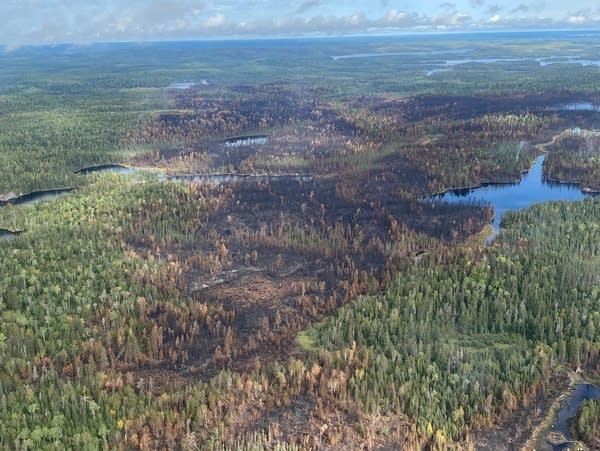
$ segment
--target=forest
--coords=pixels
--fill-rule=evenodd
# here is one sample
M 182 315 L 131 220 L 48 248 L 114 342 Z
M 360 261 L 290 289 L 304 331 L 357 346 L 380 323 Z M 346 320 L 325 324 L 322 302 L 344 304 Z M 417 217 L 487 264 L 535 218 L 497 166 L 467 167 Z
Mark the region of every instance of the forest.
M 576 437 L 588 443 L 597 443 L 600 436 L 600 413 L 599 408 L 600 406 L 598 401 L 585 401 L 582 405 L 580 410 L 573 422 L 573 432 Z
M 585 378 L 597 380 L 600 343 L 600 202 L 595 196 L 580 202 L 551 202 L 504 214 L 500 234 L 490 246 L 484 245 L 495 210 L 484 202 L 454 204 L 425 200 L 448 189 L 517 182 L 539 154 L 545 154 L 544 176 L 548 183 L 569 183 L 589 192 L 598 190 L 600 112 L 584 106 L 599 103 L 597 66 L 527 62 L 467 63 L 427 75 L 443 55 L 462 48 L 476 59 L 519 52 L 520 36 L 500 43 L 489 36 L 475 50 L 467 37 L 430 38 L 426 43 L 392 38 L 321 40 L 311 43 L 179 43 L 22 49 L 0 53 L 0 355 L 0 449 L 216 449 L 486 449 L 510 439 L 516 448 L 524 446 L 544 419 L 533 414 L 569 391 L 568 375 L 578 368 Z M 592 56 L 600 41 L 592 38 L 558 38 L 543 45 L 527 41 L 527 58 L 545 51 Z M 597 402 L 586 401 L 570 424 L 573 437 L 593 446 L 600 422 Z M 409 52 L 378 63 L 331 56 L 391 49 Z M 437 57 L 428 62 L 413 53 L 426 45 Z
M 596 191 L 600 190 L 600 186 L 598 180 L 600 180 L 600 173 L 598 173 L 598 156 L 600 152 L 600 136 L 593 131 L 583 129 L 579 128 L 575 128 L 568 133 L 563 135 L 549 146 L 550 153 L 549 157 L 546 161 L 546 173 L 549 180 L 564 181 L 570 181 L 581 184 L 583 188 L 592 191 Z

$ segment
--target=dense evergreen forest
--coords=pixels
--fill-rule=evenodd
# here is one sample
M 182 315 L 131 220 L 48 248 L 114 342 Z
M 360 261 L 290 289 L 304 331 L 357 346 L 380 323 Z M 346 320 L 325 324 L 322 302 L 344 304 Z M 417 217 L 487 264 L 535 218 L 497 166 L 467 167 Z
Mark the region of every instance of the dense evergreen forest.
M 563 135 L 558 139 L 549 147 L 550 153 L 548 159 L 545 161 L 548 178 L 559 181 L 570 181 L 579 183 L 586 189 L 594 191 L 600 191 L 600 167 L 598 163 L 600 152 L 600 135 L 593 131 L 577 128 Z
M 541 65 L 534 60 L 480 64 L 478 59 L 523 51 L 523 42 L 482 40 L 474 50 L 469 40 L 428 38 L 427 43 L 385 38 L 370 40 L 328 40 L 268 47 L 267 43 L 180 43 L 25 49 L 0 54 L 0 449 L 400 449 L 482 449 L 481 436 L 506 420 L 519 447 L 533 428 L 512 419 L 520 412 L 529 412 L 559 389 L 558 373 L 579 368 L 596 374 L 600 332 L 600 200 L 542 204 L 503 216 L 501 233 L 490 247 L 483 244 L 495 211 L 483 202 L 451 204 L 423 199 L 448 189 L 517 181 L 539 153 L 546 153 L 545 177 L 597 190 L 599 110 L 571 105 L 599 102 L 597 66 L 567 63 Z M 584 38 L 526 43 L 526 57 L 549 51 L 593 57 L 598 42 Z M 572 424 L 574 436 L 590 444 L 598 437 L 598 404 L 586 402 Z M 420 53 L 382 59 L 376 67 L 367 59 L 336 59 L 331 56 L 371 51 L 420 50 L 426 44 L 439 53 L 428 63 Z M 29 205 L 14 201 L 18 194 L 67 187 L 76 188 L 62 197 Z M 436 56 L 461 49 L 472 53 L 473 61 L 448 67 Z M 130 174 L 78 171 L 87 165 L 126 164 Z M 215 175 L 239 178 L 222 183 Z
M 580 411 L 572 423 L 572 431 L 577 438 L 591 444 L 596 444 L 600 438 L 600 402 L 596 401 L 583 401 Z
M 324 323 L 305 332 L 304 341 L 312 347 L 323 347 L 333 354 L 332 365 L 347 375 L 346 394 L 369 410 L 399 411 L 416 420 L 418 432 L 444 446 L 442 438 L 460 438 L 466 424 L 475 427 L 491 424 L 494 419 L 531 402 L 547 382 L 552 366 L 561 361 L 575 367 L 595 360 L 598 352 L 599 301 L 598 276 L 600 270 L 597 238 L 600 210 L 596 201 L 576 204 L 545 204 L 524 212 L 507 216 L 497 245 L 482 254 L 454 250 L 447 254 L 441 252 L 404 271 L 388 289 L 385 296 L 362 298 L 343 308 Z M 348 357 L 350 350 L 357 356 L 355 360 Z

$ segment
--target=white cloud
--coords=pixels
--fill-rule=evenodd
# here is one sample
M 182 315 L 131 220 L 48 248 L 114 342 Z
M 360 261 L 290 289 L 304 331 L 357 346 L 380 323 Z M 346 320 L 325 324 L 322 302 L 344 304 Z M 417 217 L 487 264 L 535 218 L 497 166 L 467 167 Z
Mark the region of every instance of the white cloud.
M 456 12 L 447 14 L 443 14 L 436 16 L 425 22 L 425 26 L 433 26 L 437 29 L 441 30 L 445 30 L 469 26 L 470 25 L 475 25 L 474 21 L 468 14 L 464 13 Z
M 511 13 L 517 13 L 524 14 L 528 12 L 529 12 L 530 8 L 528 5 L 524 4 L 520 4 L 511 10 Z
M 227 22 L 225 15 L 221 13 L 217 13 L 209 17 L 205 22 L 205 26 L 211 28 L 220 27 L 224 26 Z
M 395 9 L 391 9 L 380 19 L 376 22 L 376 26 L 389 27 L 399 27 L 414 26 L 419 24 L 420 20 L 417 15 L 409 13 L 405 11 L 399 11 Z
M 296 14 L 301 14 L 313 9 L 317 8 L 321 6 L 321 1 L 319 0 L 307 0 L 300 4 L 296 10 Z
M 364 13 L 360 12 L 361 13 L 356 13 L 349 17 L 348 21 L 350 25 L 359 25 L 363 23 L 365 19 L 365 17 Z
M 440 8 L 445 9 L 452 9 L 452 10 L 456 9 L 456 4 L 451 2 L 445 2 L 441 4 L 440 3 Z
M 438 0 L 439 4 L 433 10 L 430 3 L 414 4 L 413 9 L 404 10 L 387 6 L 396 3 L 386 0 L 368 3 L 346 0 L 344 6 L 333 0 L 294 0 L 286 2 L 274 0 L 112 0 L 97 2 L 83 0 L 0 0 L 0 17 L 4 18 L 0 32 L 0 43 L 12 47 L 27 44 L 46 44 L 66 42 L 87 43 L 95 41 L 148 40 L 267 36 L 312 35 L 334 35 L 382 32 L 401 32 L 443 30 L 472 30 L 518 28 L 600 27 L 600 12 L 594 0 L 571 0 L 571 4 L 580 5 L 568 13 L 568 8 L 557 8 L 556 2 L 544 7 L 543 0 L 524 2 L 520 0 L 508 0 L 502 3 L 490 0 Z

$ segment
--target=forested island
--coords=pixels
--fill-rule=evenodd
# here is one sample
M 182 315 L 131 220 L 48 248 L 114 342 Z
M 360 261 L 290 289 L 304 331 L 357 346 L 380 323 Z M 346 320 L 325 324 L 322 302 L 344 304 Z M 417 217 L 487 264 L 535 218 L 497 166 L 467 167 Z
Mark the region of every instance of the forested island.
M 548 449 L 571 441 L 596 447 L 600 425 L 598 401 L 583 398 L 566 430 L 550 434 L 556 413 L 580 383 L 594 384 L 600 376 L 600 199 L 590 193 L 600 190 L 600 61 L 590 65 L 600 49 L 600 37 L 558 33 L 477 36 L 465 35 L 265 41 L 196 42 L 39 47 L 0 52 L 0 449 L 181 449 L 185 450 L 424 449 Z M 488 240 L 495 207 L 484 199 L 450 203 L 435 196 L 450 190 L 517 183 L 543 154 L 543 183 L 565 185 L 581 194 L 584 200 L 540 203 L 503 212 L 499 236 Z

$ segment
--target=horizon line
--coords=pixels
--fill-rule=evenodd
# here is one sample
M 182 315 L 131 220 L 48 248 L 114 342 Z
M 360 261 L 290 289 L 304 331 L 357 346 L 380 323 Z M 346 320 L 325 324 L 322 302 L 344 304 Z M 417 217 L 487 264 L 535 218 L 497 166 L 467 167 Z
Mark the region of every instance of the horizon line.
M 245 42 L 254 41 L 285 41 L 308 40 L 327 40 L 359 38 L 387 38 L 419 36 L 426 36 L 435 37 L 449 35 L 474 35 L 507 34 L 505 35 L 524 33 L 528 34 L 543 33 L 574 33 L 588 35 L 592 33 L 600 35 L 600 29 L 558 28 L 530 28 L 528 29 L 500 29 L 448 30 L 398 31 L 387 33 L 363 33 L 334 35 L 330 34 L 314 34 L 298 35 L 244 36 L 238 35 L 213 37 L 193 37 L 176 39 L 114 40 L 105 40 L 85 42 L 68 42 L 25 44 L 13 48 L 9 48 L 6 44 L 0 43 L 0 50 L 7 52 L 21 49 L 34 48 L 48 48 L 65 46 L 84 47 L 99 45 L 142 44 L 179 43 L 177 42 L 194 43 Z

